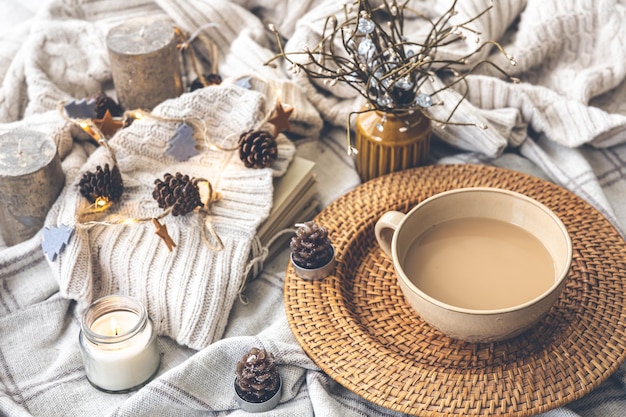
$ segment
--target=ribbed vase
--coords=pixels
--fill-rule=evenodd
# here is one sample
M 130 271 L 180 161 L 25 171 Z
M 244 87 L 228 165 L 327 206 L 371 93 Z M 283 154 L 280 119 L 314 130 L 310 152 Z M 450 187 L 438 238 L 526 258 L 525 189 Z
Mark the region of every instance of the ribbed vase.
M 355 147 L 358 151 L 355 157 L 357 171 L 364 182 L 376 177 L 390 173 L 426 164 L 429 155 L 430 145 L 431 121 L 419 112 L 400 114 L 399 115 L 372 110 L 357 115 L 356 122 Z

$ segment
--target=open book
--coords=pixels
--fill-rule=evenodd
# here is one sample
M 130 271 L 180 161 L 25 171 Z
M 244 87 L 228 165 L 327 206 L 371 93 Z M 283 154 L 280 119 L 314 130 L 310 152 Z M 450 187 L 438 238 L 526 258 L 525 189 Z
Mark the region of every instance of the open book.
M 266 262 L 270 261 L 277 253 L 284 249 L 295 232 L 283 234 L 277 237 L 278 233 L 285 229 L 295 229 L 295 224 L 310 220 L 317 214 L 319 203 L 315 198 L 317 191 L 317 180 L 313 170 L 315 163 L 304 158 L 296 156 L 282 176 L 274 179 L 274 188 L 273 205 L 268 217 L 259 228 L 257 235 L 263 247 L 271 244 L 268 248 L 269 253 Z

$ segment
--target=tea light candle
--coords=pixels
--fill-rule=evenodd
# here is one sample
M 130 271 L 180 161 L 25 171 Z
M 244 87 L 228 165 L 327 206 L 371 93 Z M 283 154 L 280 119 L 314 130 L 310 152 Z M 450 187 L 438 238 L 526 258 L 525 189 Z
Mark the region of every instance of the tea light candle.
M 137 109 L 152 110 L 156 105 L 169 98 L 178 97 L 183 91 L 181 62 L 177 46 L 178 42 L 173 23 L 168 19 L 157 17 L 140 17 L 128 20 L 112 28 L 107 34 L 106 41 L 111 63 L 111 69 L 118 100 L 125 110 L 133 110 Z
M 49 209 L 56 199 L 64 185 L 65 179 L 57 149 L 53 140 L 43 133 L 26 129 L 16 129 L 0 136 L 0 196 L 0 232 L 5 242 L 9 246 L 22 242 L 32 237 L 43 227 L 44 221 Z
M 89 382 L 97 388 L 109 392 L 126 392 L 141 387 L 155 375 L 159 367 L 160 359 L 154 328 L 143 305 L 134 298 L 120 295 L 112 295 L 97 300 L 87 309 L 83 317 L 79 339 L 86 374 Z

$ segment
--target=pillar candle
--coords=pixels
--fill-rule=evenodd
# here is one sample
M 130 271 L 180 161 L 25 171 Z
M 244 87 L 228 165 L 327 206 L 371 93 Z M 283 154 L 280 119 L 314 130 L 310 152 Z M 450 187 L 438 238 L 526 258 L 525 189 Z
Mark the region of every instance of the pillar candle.
M 154 17 L 140 17 L 127 20 L 108 31 L 106 41 L 111 63 L 111 69 L 117 97 L 120 104 L 125 110 L 133 110 L 138 109 L 151 110 L 162 101 L 179 96 L 183 92 L 182 73 L 180 56 L 177 45 L 180 40 L 176 36 L 173 23 L 166 18 Z
M 5 242 L 9 246 L 22 242 L 30 238 L 42 228 L 48 211 L 58 196 L 65 182 L 65 178 L 56 146 L 53 140 L 43 133 L 25 129 L 16 129 L 0 136 L 0 197 L 0 233 Z

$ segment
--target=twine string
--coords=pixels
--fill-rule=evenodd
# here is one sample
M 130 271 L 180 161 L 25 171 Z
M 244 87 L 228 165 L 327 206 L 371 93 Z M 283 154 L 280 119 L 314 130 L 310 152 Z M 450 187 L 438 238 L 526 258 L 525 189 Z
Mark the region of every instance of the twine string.
M 244 269 L 242 276 L 242 281 L 238 291 L 240 301 L 244 304 L 248 303 L 247 297 L 242 293 L 245 291 L 248 281 L 249 274 L 254 268 L 253 275 L 254 277 L 264 267 L 264 263 L 269 254 L 269 248 L 274 244 L 277 239 L 286 234 L 293 234 L 297 231 L 292 228 L 287 228 L 278 232 L 271 238 L 264 247 L 257 235 L 254 237 L 251 247 L 252 259 L 249 260 Z
M 175 34 L 182 40 L 176 47 L 183 52 L 187 52 L 191 61 L 194 72 L 204 87 L 209 85 L 200 66 L 192 43 L 200 34 L 204 30 L 211 27 L 218 27 L 218 25 L 214 23 L 207 23 L 197 28 L 189 37 L 184 31 L 177 27 L 174 27 Z M 217 66 L 217 48 L 213 42 L 210 42 L 210 51 L 211 55 L 210 59 L 211 65 L 211 71 L 215 74 Z
M 82 226 L 89 228 L 93 226 L 99 225 L 103 226 L 124 225 L 129 225 L 139 223 L 144 223 L 151 222 L 153 218 L 159 220 L 171 214 L 172 208 L 173 207 L 169 207 L 157 216 L 144 217 L 136 218 L 126 218 L 118 220 L 112 221 L 95 220 L 85 221 L 81 221 L 80 219 L 85 216 L 90 214 L 96 213 L 100 211 L 88 211 L 90 210 L 79 212 L 77 215 L 79 220 L 76 224 L 77 227 Z M 94 203 L 87 208 L 93 207 Z
M 202 218 L 198 217 L 201 226 L 202 236 L 203 241 L 207 247 L 211 250 L 218 252 L 224 250 L 224 245 L 222 239 L 221 239 L 209 217 L 207 217 L 203 220 Z M 212 243 L 214 240 L 216 244 Z
M 202 233 L 202 240 L 209 249 L 218 252 L 224 250 L 224 245 L 211 220 L 212 215 L 211 210 L 213 204 L 221 199 L 221 195 L 219 193 L 215 192 L 211 182 L 203 178 L 195 179 L 194 183 L 205 182 L 208 187 L 208 195 L 207 202 L 199 210 L 200 215 L 198 218 Z M 217 242 L 215 244 L 211 242 Z
M 197 57 L 195 55 L 194 49 L 191 45 L 191 41 L 187 37 L 185 33 L 179 28 L 175 26 L 174 30 L 175 34 L 180 38 L 182 42 L 177 45 L 178 49 L 183 52 L 187 52 L 192 64 L 192 67 L 196 75 L 204 87 L 209 84 L 200 68 Z

